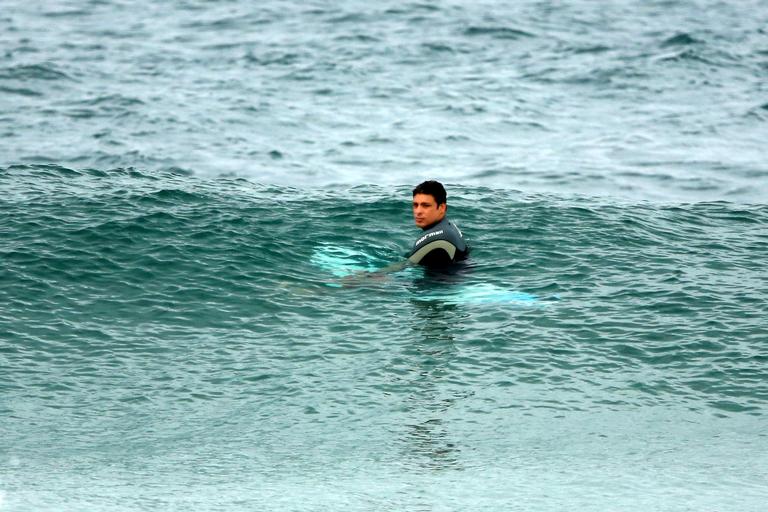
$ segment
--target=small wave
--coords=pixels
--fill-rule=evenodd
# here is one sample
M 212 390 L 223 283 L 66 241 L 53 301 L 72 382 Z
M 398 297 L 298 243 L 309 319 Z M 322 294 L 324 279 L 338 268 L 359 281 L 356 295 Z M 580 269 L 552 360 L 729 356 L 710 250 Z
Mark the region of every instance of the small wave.
M 270 66 L 274 65 L 285 66 L 291 66 L 297 63 L 302 57 L 297 53 L 288 52 L 286 53 L 272 52 L 261 55 L 257 55 L 249 51 L 244 57 L 247 62 L 263 66 Z
M 120 153 L 110 153 L 103 151 L 96 151 L 75 156 L 68 160 L 67 163 L 79 166 L 96 166 L 102 168 L 127 168 L 140 167 L 144 169 L 155 169 L 162 168 L 170 164 L 169 160 L 147 155 L 137 150 L 133 150 Z
M 190 192 L 179 189 L 163 189 L 153 192 L 141 198 L 147 200 L 153 203 L 160 202 L 185 203 L 193 202 L 196 203 L 204 202 L 206 200 L 206 196 L 200 193 Z
M 350 13 L 339 16 L 329 19 L 328 22 L 333 23 L 359 23 L 367 21 L 367 15 L 360 13 Z
M 389 8 L 383 13 L 391 15 L 396 15 L 407 14 L 420 11 L 423 12 L 437 12 L 441 11 L 441 7 L 437 5 L 425 3 L 415 3 L 411 4 L 405 5 L 403 7 Z
M 746 412 L 752 412 L 759 415 L 759 411 L 761 411 L 761 407 L 754 405 L 747 405 L 730 400 L 717 400 L 709 402 L 710 406 L 718 410 L 731 413 Z
M 33 65 L 24 65 L 8 67 L 0 70 L 0 80 L 46 80 L 50 81 L 59 80 L 73 80 L 70 76 L 63 72 L 56 69 L 54 65 L 50 64 L 37 64 Z
M 57 164 L 49 163 L 39 164 L 14 164 L 4 168 L 0 167 L 0 171 L 18 175 L 19 179 L 35 181 L 38 177 L 49 177 L 62 178 L 61 183 L 66 183 L 67 178 L 86 176 L 97 178 L 128 178 L 155 182 L 153 181 L 168 179 L 172 180 L 191 176 L 192 172 L 183 168 L 173 167 L 161 167 L 154 171 L 148 170 L 141 170 L 131 167 L 119 167 L 102 169 L 94 168 L 72 168 Z
M 117 94 L 97 97 L 65 103 L 66 108 L 61 111 L 62 115 L 75 119 L 86 119 L 102 117 L 107 117 L 111 118 L 117 115 L 131 115 L 136 113 L 135 108 L 144 105 L 143 101 L 137 98 L 128 97 Z
M 346 42 L 350 41 L 353 42 L 357 42 L 374 43 L 381 42 L 381 39 L 377 37 L 365 34 L 355 34 L 351 35 L 346 35 L 338 36 L 334 39 L 335 41 Z
M 92 12 L 87 10 L 81 9 L 70 9 L 72 10 L 53 11 L 49 11 L 42 14 L 45 17 L 50 18 L 85 17 L 92 15 Z
M 444 111 L 461 114 L 462 115 L 473 115 L 486 113 L 487 111 L 486 107 L 480 104 L 473 104 L 471 105 L 448 105 L 443 108 Z
M 501 178 L 510 173 L 511 172 L 516 172 L 511 169 L 484 169 L 473 174 L 473 177 L 478 179 L 485 180 L 492 178 Z
M 170 166 L 168 167 L 164 167 L 159 169 L 160 173 L 165 174 L 172 176 L 187 177 L 191 177 L 194 173 L 192 170 L 176 166 Z
M 442 43 L 423 43 L 422 47 L 432 52 L 439 53 L 453 53 L 456 51 L 454 47 L 448 44 Z
M 652 60 L 655 62 L 674 62 L 683 61 L 699 62 L 707 64 L 716 64 L 705 58 L 698 52 L 690 48 L 687 48 L 655 56 Z
M 574 46 L 567 49 L 574 54 L 596 54 L 605 53 L 612 50 L 612 48 L 608 46 L 604 45 L 589 45 L 585 46 Z
M 685 46 L 697 44 L 701 42 L 686 33 L 681 33 L 667 39 L 661 43 L 661 47 L 680 46 Z
M 16 94 L 18 95 L 30 97 L 41 97 L 44 95 L 37 91 L 31 89 L 25 88 L 17 88 L 0 86 L 0 93 Z
M 92 98 L 75 102 L 75 104 L 86 106 L 111 107 L 109 108 L 120 107 L 131 107 L 137 105 L 144 105 L 143 101 L 137 98 L 125 96 L 118 94 L 99 96 Z
M 469 36 L 488 36 L 499 39 L 510 39 L 515 40 L 525 38 L 536 37 L 532 33 L 517 29 L 506 27 L 483 27 L 473 26 L 464 30 L 464 35 Z
M 242 29 L 256 25 L 262 25 L 270 23 L 270 19 L 255 18 L 248 16 L 231 16 L 218 19 L 212 21 L 208 20 L 199 20 L 183 24 L 181 27 L 198 30 L 210 30 L 214 31 Z
M 92 118 L 97 116 L 97 112 L 91 109 L 76 108 L 64 111 L 64 115 L 70 118 L 77 119 L 87 119 Z
M 82 176 L 80 171 L 55 164 L 17 164 L 15 165 L 11 165 L 6 168 L 7 172 L 11 173 L 27 171 L 32 171 L 35 175 L 39 175 L 55 177 L 67 177 Z

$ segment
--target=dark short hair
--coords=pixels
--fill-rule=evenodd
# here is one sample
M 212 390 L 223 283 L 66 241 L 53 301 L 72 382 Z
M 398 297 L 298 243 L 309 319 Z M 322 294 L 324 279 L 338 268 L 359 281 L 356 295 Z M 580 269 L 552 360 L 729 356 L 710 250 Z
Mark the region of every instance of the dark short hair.
M 415 187 L 413 190 L 413 196 L 420 194 L 432 195 L 438 206 L 447 202 L 447 195 L 445 189 L 441 183 L 437 181 L 429 180 L 423 182 Z

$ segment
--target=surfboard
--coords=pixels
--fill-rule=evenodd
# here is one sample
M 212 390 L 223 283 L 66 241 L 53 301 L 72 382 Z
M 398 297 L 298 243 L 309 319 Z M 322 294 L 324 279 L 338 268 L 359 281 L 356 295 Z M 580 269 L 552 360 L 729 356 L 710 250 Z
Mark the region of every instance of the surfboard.
M 510 289 L 498 284 L 482 282 L 473 282 L 468 279 L 466 282 L 459 282 L 447 286 L 443 285 L 424 293 L 413 294 L 410 298 L 420 301 L 437 301 L 450 304 L 507 304 L 525 306 L 536 305 L 539 301 L 539 297 L 533 294 Z M 374 272 L 381 269 L 386 262 L 363 251 L 346 247 L 327 244 L 317 246 L 310 257 L 310 263 L 316 268 L 336 278 L 342 278 L 361 272 Z M 340 283 L 330 280 L 325 282 L 326 286 L 335 287 L 342 287 Z M 415 272 L 416 268 L 412 267 L 402 272 Z
M 343 277 L 351 275 L 357 272 L 374 272 L 380 267 L 378 259 L 362 251 L 340 246 L 330 245 L 323 244 L 317 247 L 312 254 L 309 261 L 316 267 L 336 277 Z
M 514 304 L 526 306 L 536 304 L 539 299 L 536 295 L 508 289 L 492 283 L 460 283 L 445 289 L 425 294 L 415 295 L 412 299 L 422 301 L 436 301 L 455 304 Z

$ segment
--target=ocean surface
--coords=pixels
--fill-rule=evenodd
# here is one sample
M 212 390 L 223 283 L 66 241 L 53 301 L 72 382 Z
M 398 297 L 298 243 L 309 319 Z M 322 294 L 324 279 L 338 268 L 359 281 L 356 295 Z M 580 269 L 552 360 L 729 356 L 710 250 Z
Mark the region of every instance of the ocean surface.
M 768 6 L 763 1 L 531 2 L 196 1 L 130 2 L 111 0 L 31 2 L 3 0 L 0 12 L 0 512 L 158 511 L 620 511 L 763 512 L 768 496 Z M 349 268 L 377 269 L 403 259 L 419 234 L 410 214 L 411 188 L 424 179 L 440 179 L 448 189 L 449 214 L 473 246 L 469 264 L 448 275 L 412 268 L 389 274 L 348 274 Z M 333 255 L 347 255 L 348 269 L 329 266 Z

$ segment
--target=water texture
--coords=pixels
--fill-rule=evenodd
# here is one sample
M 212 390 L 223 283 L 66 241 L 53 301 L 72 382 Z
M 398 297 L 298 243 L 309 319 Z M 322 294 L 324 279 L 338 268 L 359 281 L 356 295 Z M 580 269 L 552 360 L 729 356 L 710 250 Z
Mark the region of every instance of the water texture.
M 299 2 L 186 1 L 151 2 L 83 1 L 25 2 L 5 0 L 0 23 L 0 161 L 9 164 L 52 163 L 69 167 L 183 169 L 200 174 L 233 174 L 279 184 L 402 184 L 404 176 L 438 175 L 450 181 L 530 191 L 601 194 L 637 199 L 763 201 L 768 194 L 765 144 L 768 101 L 765 76 L 768 62 L 768 9 L 764 2 L 677 1 L 615 2 L 599 6 L 589 2 L 362 2 L 358 0 Z
M 767 9 L 763 2 L 460 2 L 411 3 L 317 2 L 22 2 L 7 0 L 0 11 L 0 512 L 184 510 L 217 511 L 763 511 L 768 498 L 768 271 L 768 171 L 765 161 Z M 317 255 L 330 254 L 367 269 L 402 259 L 419 233 L 410 216 L 411 187 L 434 176 L 448 185 L 449 213 L 473 246 L 469 265 L 448 275 L 416 269 L 349 280 Z
M 354 510 L 552 509 L 759 510 L 766 495 L 765 407 L 768 395 L 765 252 L 768 208 L 719 202 L 659 207 L 520 194 L 479 187 L 454 187 L 451 206 L 475 250 L 468 271 L 447 280 L 416 270 L 348 288 L 326 287 L 335 277 L 311 265 L 312 250 L 329 243 L 365 251 L 383 260 L 398 260 L 415 234 L 402 226 L 408 215 L 407 188 L 358 187 L 323 193 L 257 184 L 242 178 L 199 178 L 173 172 L 77 171 L 51 166 L 16 166 L 1 173 L 3 230 L 0 332 L 2 336 L 3 485 L 9 510 L 132 510 L 154 508 L 317 510 L 337 507 Z M 422 295 L 467 283 L 489 283 L 557 300 L 532 306 L 420 300 Z M 506 216 L 488 215 L 487 203 Z

